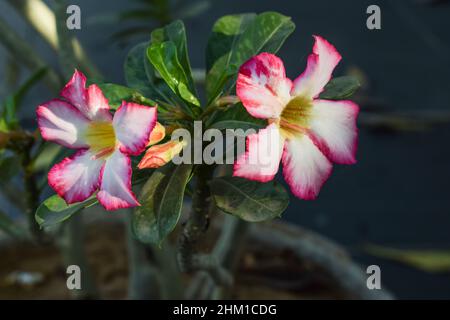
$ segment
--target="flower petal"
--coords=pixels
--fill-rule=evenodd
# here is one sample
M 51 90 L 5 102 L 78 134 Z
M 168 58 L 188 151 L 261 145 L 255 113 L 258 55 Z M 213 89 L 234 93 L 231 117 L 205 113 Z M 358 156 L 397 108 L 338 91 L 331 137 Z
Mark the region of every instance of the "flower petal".
M 283 62 L 277 56 L 267 53 L 262 53 L 250 59 L 240 67 L 236 87 L 236 93 L 249 113 L 256 118 L 278 118 L 284 106 L 290 99 L 290 92 L 292 85 L 291 79 L 286 78 Z
M 93 155 L 87 150 L 79 150 L 71 158 L 66 158 L 59 163 L 52 167 L 48 174 L 48 183 L 68 204 L 83 201 L 92 195 L 99 185 L 99 175 L 104 161 L 94 159 Z
M 149 148 L 140 162 L 139 161 L 138 167 L 139 169 L 150 168 L 157 168 L 162 166 L 169 162 L 173 157 L 181 152 L 186 144 L 185 141 L 172 140 L 163 144 L 156 145 Z
M 61 91 L 60 95 L 66 99 L 79 110 L 87 117 L 89 118 L 89 112 L 87 103 L 88 99 L 87 91 L 85 87 L 86 83 L 86 79 L 85 75 L 81 72 L 76 69 L 71 79 L 65 86 Z
M 36 112 L 38 124 L 42 137 L 46 140 L 52 141 L 67 147 L 76 149 L 79 148 L 86 148 L 87 146 L 83 136 L 89 121 L 80 111 L 65 101 L 54 99 L 38 107 Z
M 309 55 L 307 62 L 307 66 L 304 72 L 297 78 L 294 81 L 291 93 L 292 96 L 297 96 L 302 95 L 311 98 L 317 97 L 322 92 L 324 87 L 331 78 L 334 69 L 341 59 L 341 55 L 337 51 L 334 46 L 320 36 L 314 36 L 315 40 L 315 43 L 313 47 L 313 53 Z
M 262 182 L 266 182 L 273 179 L 278 170 L 283 149 L 284 141 L 276 124 L 272 124 L 267 127 L 254 134 L 252 134 L 247 137 L 246 152 L 238 157 L 234 165 L 234 169 L 233 176 L 237 176 Z
M 96 84 L 93 84 L 88 87 L 87 92 L 87 105 L 88 107 L 86 111 L 88 113 L 88 117 L 93 120 L 100 121 L 108 121 L 108 122 L 112 120 L 112 116 L 110 112 L 108 101 L 101 90 Z
M 121 144 L 120 149 L 123 152 L 127 154 L 136 155 L 140 154 L 145 148 L 149 140 L 149 136 L 155 125 L 157 116 L 155 107 L 149 107 L 133 103 L 123 102 L 122 104 L 114 115 L 113 124 L 117 138 Z
M 132 174 L 131 161 L 129 157 L 118 150 L 116 150 L 107 160 L 101 171 L 100 178 L 100 190 L 97 195 L 99 202 L 104 206 L 106 210 L 114 210 L 138 206 L 139 204 L 131 189 L 131 176 Z
M 316 198 L 322 186 L 332 172 L 332 164 L 322 152 L 316 147 L 311 139 L 307 135 L 303 135 L 298 138 L 286 141 L 282 157 L 283 169 L 283 175 L 291 190 L 294 195 L 305 200 L 311 200 Z
M 161 141 L 165 136 L 165 128 L 161 123 L 157 122 L 156 122 L 155 126 L 151 132 L 148 143 L 147 145 L 150 146 L 155 144 Z
M 357 135 L 356 119 L 359 111 L 359 106 L 348 100 L 337 101 L 321 100 L 314 100 L 311 115 L 310 130 L 312 139 L 322 152 L 333 162 L 341 164 L 352 164 L 356 163 Z

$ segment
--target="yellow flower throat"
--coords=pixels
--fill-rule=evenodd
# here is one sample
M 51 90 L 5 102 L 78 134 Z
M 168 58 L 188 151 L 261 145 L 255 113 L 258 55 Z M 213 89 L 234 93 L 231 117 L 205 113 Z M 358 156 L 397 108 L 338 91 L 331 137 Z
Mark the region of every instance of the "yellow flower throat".
M 292 99 L 285 107 L 282 112 L 278 122 L 282 136 L 287 139 L 291 139 L 295 137 L 303 134 L 309 127 L 311 113 L 312 103 L 310 99 L 299 96 Z
M 112 154 L 116 146 L 116 138 L 114 130 L 112 123 L 108 122 L 91 122 L 88 127 L 85 136 L 87 143 L 90 147 L 91 152 L 95 155 L 95 158 L 105 158 Z

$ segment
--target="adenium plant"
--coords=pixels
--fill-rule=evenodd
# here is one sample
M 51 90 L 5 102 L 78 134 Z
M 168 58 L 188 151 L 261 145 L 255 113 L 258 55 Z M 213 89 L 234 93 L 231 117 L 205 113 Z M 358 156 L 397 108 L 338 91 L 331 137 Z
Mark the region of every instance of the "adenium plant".
M 108 83 L 91 84 L 87 88 L 85 76 L 77 70 L 61 93 L 61 97 L 40 105 L 37 110 L 38 122 L 42 137 L 78 151 L 53 167 L 48 174 L 48 182 L 57 194 L 44 201 L 35 214 L 42 227 L 61 222 L 86 207 L 98 202 L 107 210 L 133 207 L 132 224 L 135 237 L 146 244 L 160 244 L 174 229 L 179 222 L 183 204 L 191 204 L 190 215 L 179 237 L 178 261 L 182 270 L 208 269 L 196 258 L 196 244 L 206 229 L 211 212 L 224 212 L 248 221 L 264 221 L 280 216 L 287 206 L 289 197 L 283 186 L 273 181 L 281 160 L 285 179 L 294 195 L 303 199 L 314 199 L 331 172 L 332 163 L 347 164 L 355 163 L 358 105 L 346 99 L 359 87 L 357 81 L 349 77 L 330 78 L 341 57 L 334 46 L 320 36 L 314 36 L 313 52 L 307 59 L 305 71 L 292 82 L 286 76 L 282 60 L 274 55 L 295 27 L 289 17 L 273 12 L 231 15 L 220 18 L 215 24 L 206 50 L 205 97 L 199 97 L 189 61 L 184 25 L 180 20 L 153 31 L 149 41 L 139 44 L 130 51 L 125 62 L 126 86 Z M 193 146 L 185 141 L 172 140 L 171 135 L 179 128 L 193 132 L 194 121 L 201 121 L 205 129 L 212 128 L 223 131 L 231 129 L 253 129 L 258 131 L 247 136 L 247 149 L 236 156 L 233 170 L 215 170 L 219 165 L 191 162 L 175 165 L 170 160 Z M 193 200 L 187 203 L 185 196 Z

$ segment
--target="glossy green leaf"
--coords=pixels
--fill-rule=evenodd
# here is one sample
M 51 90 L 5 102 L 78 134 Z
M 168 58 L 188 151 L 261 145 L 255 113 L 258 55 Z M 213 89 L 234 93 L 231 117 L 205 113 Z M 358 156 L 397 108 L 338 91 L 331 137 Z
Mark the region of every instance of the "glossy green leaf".
M 147 56 L 154 67 L 172 90 L 175 93 L 187 102 L 196 106 L 201 106 L 197 98 L 188 87 L 188 79 L 178 59 L 176 46 L 173 42 L 169 41 L 161 43 L 151 44 L 147 50 Z
M 68 219 L 73 215 L 77 213 L 83 209 L 91 206 L 97 203 L 98 201 L 96 197 L 92 197 L 82 202 L 68 205 L 66 203 L 62 198 L 57 195 L 53 195 L 45 200 L 38 208 L 35 214 L 35 219 L 41 227 L 46 227 L 58 224 Z
M 337 100 L 341 100 L 346 99 L 352 96 L 360 87 L 360 83 L 356 77 L 350 76 L 343 76 L 341 77 L 333 78 L 325 87 L 323 92 L 318 96 L 322 99 Z
M 395 261 L 418 269 L 423 271 L 435 273 L 436 272 L 450 272 L 450 250 L 413 250 L 397 249 L 375 245 L 365 245 L 365 251 L 374 256 Z
M 185 189 L 191 174 L 192 169 L 192 165 L 183 164 L 177 166 L 167 165 L 155 171 L 144 186 L 141 192 L 139 199 L 141 206 L 136 208 L 133 214 L 132 225 L 134 234 L 140 241 L 150 244 L 160 244 L 165 238 L 176 226 L 180 217 Z
M 245 130 L 250 129 L 259 129 L 267 126 L 267 121 L 260 119 L 255 118 L 250 115 L 243 106 L 242 103 L 239 103 L 229 107 L 222 111 L 219 111 L 216 117 L 214 117 L 213 124 L 207 127 L 215 128 L 220 130 L 225 129 L 241 129 Z
M 163 80 L 157 74 L 147 57 L 147 49 L 149 45 L 149 42 L 142 42 L 131 49 L 128 54 L 124 66 L 124 72 L 126 81 L 128 86 L 137 90 L 145 96 L 150 97 L 155 100 L 173 104 L 175 95 Z
M 176 48 L 177 52 L 177 56 L 184 73 L 186 76 L 186 82 L 185 84 L 189 91 L 196 95 L 197 95 L 194 82 L 193 80 L 191 67 L 190 65 L 187 47 L 186 31 L 183 22 L 178 20 L 167 25 L 162 28 L 156 29 L 151 33 L 151 44 L 161 44 L 168 41 L 173 42 Z
M 255 13 L 248 13 L 246 14 L 239 14 L 223 16 L 223 17 L 217 20 L 213 27 L 212 32 L 208 40 L 206 52 L 206 59 L 207 73 L 216 61 L 221 57 L 225 55 L 229 58 L 231 56 L 231 52 L 234 48 L 239 37 L 247 27 L 257 16 Z
M 138 100 L 143 98 L 143 97 L 141 93 L 134 89 L 129 88 L 124 86 L 110 83 L 97 84 L 98 85 L 109 102 L 110 108 L 114 110 L 118 108 L 122 103 L 123 100 L 129 102 Z M 151 100 L 145 97 L 146 104 L 151 105 L 156 105 L 156 102 Z
M 145 53 L 148 46 L 148 42 L 144 42 L 137 45 L 130 50 L 125 60 L 124 67 L 124 73 L 127 85 L 130 87 L 135 89 L 147 96 L 152 96 L 152 92 L 150 83 L 146 73 L 145 67 L 144 63 L 146 58 Z
M 287 207 L 289 202 L 289 196 L 285 189 L 280 185 L 274 182 L 262 183 L 241 178 L 235 177 L 223 177 L 210 180 L 210 189 L 216 205 L 220 210 L 250 222 L 257 222 L 269 220 L 280 216 Z
M 261 52 L 267 52 L 276 53 L 288 36 L 292 33 L 295 28 L 294 24 L 289 17 L 280 14 L 275 12 L 267 12 L 259 14 L 255 17 L 251 15 L 227 16 L 220 19 L 215 25 L 213 29 L 213 34 L 208 46 L 208 64 L 210 64 L 216 59 L 207 74 L 206 79 L 206 89 L 208 102 L 213 101 L 220 93 L 230 79 L 236 75 L 240 66 L 251 57 Z M 224 45 L 218 44 L 222 40 Z M 220 58 L 216 58 L 221 54 Z

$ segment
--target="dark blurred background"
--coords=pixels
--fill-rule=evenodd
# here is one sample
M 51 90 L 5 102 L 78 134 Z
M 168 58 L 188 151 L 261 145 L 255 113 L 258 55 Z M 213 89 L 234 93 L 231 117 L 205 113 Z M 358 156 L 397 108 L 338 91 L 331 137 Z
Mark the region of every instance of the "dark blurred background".
M 283 218 L 319 232 L 345 246 L 361 265 L 380 265 L 383 285 L 400 298 L 450 298 L 450 273 L 429 273 L 401 264 L 368 255 L 363 247 L 368 243 L 397 248 L 432 249 L 450 250 L 450 150 L 447 146 L 450 138 L 450 125 L 435 125 L 415 130 L 396 130 L 388 127 L 363 125 L 360 129 L 359 147 L 356 166 L 335 166 L 333 174 L 316 201 L 308 202 L 293 198 Z M 213 22 L 225 14 L 249 12 L 277 11 L 292 17 L 297 27 L 277 54 L 285 61 L 288 76 L 294 78 L 302 72 L 313 43 L 312 34 L 322 35 L 337 47 L 343 58 L 334 75 L 358 74 L 364 81 L 360 96 L 362 110 L 385 113 L 397 112 L 419 114 L 436 111 L 445 115 L 450 111 L 450 3 L 445 1 L 323 1 L 217 0 L 211 1 L 208 9 L 185 21 L 192 68 L 204 69 L 205 47 Z M 147 39 L 149 35 L 139 35 L 124 41 L 111 41 L 110 36 L 134 22 L 112 23 L 100 21 L 99 16 L 139 6 L 139 1 L 108 0 L 104 1 L 75 0 L 70 3 L 80 5 L 82 17 L 82 29 L 74 32 L 109 82 L 124 83 L 122 65 L 128 50 L 138 42 Z M 3 0 L 0 3 L 0 14 L 50 62 L 55 54 L 23 21 Z M 37 102 L 51 98 L 51 93 L 37 86 L 28 97 L 23 111 L 30 127 L 34 127 L 34 109 Z M 381 8 L 381 30 L 368 30 L 366 26 L 366 8 L 375 3 Z M 7 52 L 0 46 L 0 75 L 7 61 Z M 0 96 L 4 99 L 6 86 L 0 85 Z

